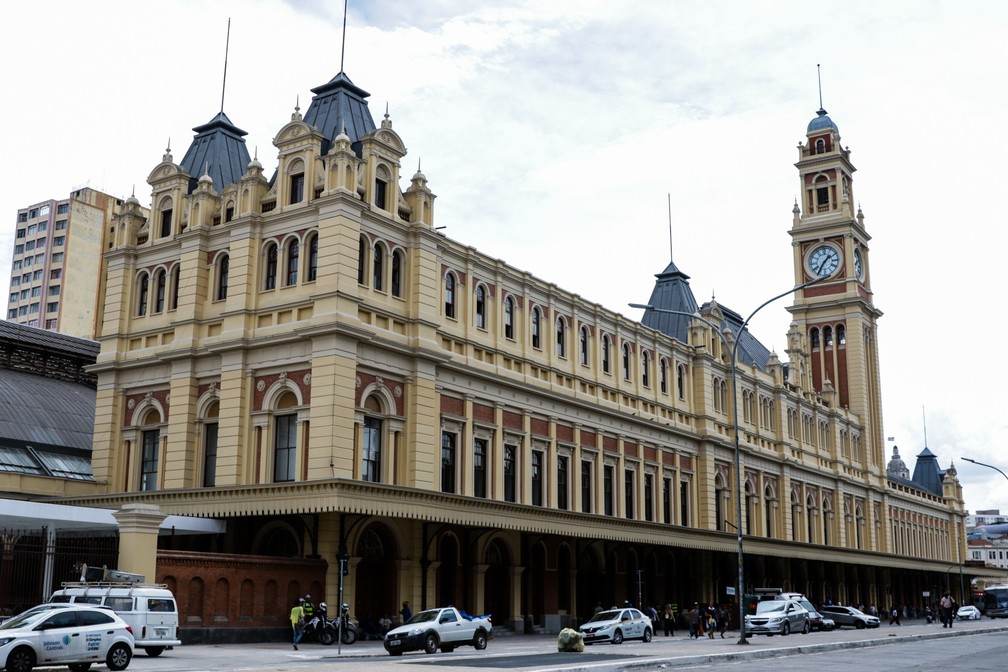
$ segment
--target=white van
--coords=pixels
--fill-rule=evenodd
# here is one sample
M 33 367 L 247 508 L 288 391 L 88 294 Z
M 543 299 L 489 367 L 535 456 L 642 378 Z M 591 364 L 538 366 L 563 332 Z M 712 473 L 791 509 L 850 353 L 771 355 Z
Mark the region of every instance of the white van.
M 162 584 L 141 584 L 93 582 L 63 583 L 62 588 L 54 592 L 50 599 L 50 603 L 64 603 L 96 605 L 110 609 L 131 626 L 135 640 L 135 648 L 144 650 L 149 657 L 159 656 L 163 651 L 182 644 L 177 638 L 177 630 L 179 621 L 177 607 L 173 594 Z

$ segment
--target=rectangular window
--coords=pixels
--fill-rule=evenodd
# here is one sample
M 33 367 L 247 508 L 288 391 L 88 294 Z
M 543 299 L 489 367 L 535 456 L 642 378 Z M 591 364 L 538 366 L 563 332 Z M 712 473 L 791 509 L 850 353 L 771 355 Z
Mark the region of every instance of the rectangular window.
M 22 244 L 17 244 L 19 245 L 15 245 L 15 253 L 16 255 L 21 254 L 24 252 L 24 245 Z
M 603 478 L 604 482 L 603 484 L 604 510 L 605 515 L 610 516 L 614 516 L 614 467 L 611 465 L 605 465 Z
M 160 237 L 164 238 L 171 235 L 173 208 L 169 208 L 162 211 L 161 214 Z
M 204 448 L 203 471 L 203 487 L 213 487 L 215 484 L 215 478 L 217 454 L 218 434 L 218 423 L 207 423 L 204 428 Z
M 64 245 L 65 237 L 63 236 L 55 236 L 53 240 L 54 242 L 54 247 L 60 247 Z
M 54 269 L 50 271 L 50 278 L 51 280 L 60 279 L 61 275 L 61 269 Z
M 58 308 L 58 302 L 51 302 L 47 303 L 47 312 L 51 313 L 53 312 L 57 312 Z
M 816 200 L 818 206 L 827 206 L 829 202 L 829 192 L 828 187 L 820 187 L 816 189 Z
M 584 513 L 592 513 L 592 462 L 584 459 L 581 463 L 581 511 Z
M 680 524 L 683 526 L 690 526 L 689 505 L 689 482 L 685 480 L 680 482 L 680 499 L 679 503 L 680 509 Z
M 654 520 L 653 504 L 653 474 L 645 474 L 644 491 L 644 506 L 645 520 L 651 522 Z
M 441 457 L 441 491 L 447 493 L 455 493 L 455 472 L 456 434 L 448 432 L 442 432 Z
M 62 262 L 63 258 L 63 253 L 61 252 L 57 252 L 59 253 L 54 253 L 52 256 L 52 261 L 53 263 L 57 263 Z
M 32 282 L 37 281 L 41 279 L 43 274 L 43 270 L 37 270 L 32 272 Z
M 31 314 L 35 314 L 39 313 L 40 305 L 38 302 L 29 305 L 29 313 Z
M 18 222 L 26 222 L 28 218 L 28 213 L 26 212 L 22 212 L 18 214 Z
M 67 220 L 60 220 L 55 222 L 54 229 L 58 231 L 65 230 L 67 225 Z
M 386 204 L 387 183 L 383 180 L 377 178 L 375 181 L 375 205 L 382 209 L 387 209 Z
M 36 242 L 36 249 L 44 249 L 46 245 L 46 238 L 39 238 Z
M 671 479 L 667 477 L 663 479 L 663 513 L 665 524 L 672 524 L 672 511 L 671 504 L 672 500 Z
M 504 497 L 507 502 L 516 502 L 516 487 L 517 447 L 514 445 L 505 445 L 504 450 Z
M 635 474 L 633 470 L 625 470 L 624 487 L 625 511 L 626 518 L 630 519 L 634 518 L 634 486 Z
M 48 296 L 60 296 L 61 287 L 60 285 L 56 285 L 48 287 Z
M 159 438 L 160 431 L 156 429 L 142 432 L 142 446 L 140 478 L 140 491 L 151 491 L 156 490 L 157 484 L 159 442 Z
M 30 251 L 35 249 L 36 245 L 36 241 L 32 240 L 25 243 L 24 247 L 25 251 Z
M 362 480 L 376 483 L 381 481 L 381 461 L 382 423 L 380 419 L 369 417 L 365 417 L 363 425 L 363 438 L 361 474 Z
M 484 498 L 487 496 L 487 455 L 488 451 L 487 440 L 482 438 L 475 438 L 473 450 L 473 488 L 474 496 Z
M 290 176 L 290 204 L 300 203 L 303 199 L 304 191 L 304 173 L 298 173 Z
M 7 318 L 9 319 L 13 319 L 17 317 L 17 309 L 8 309 Z
M 531 460 L 531 491 L 532 504 L 536 506 L 543 506 L 543 473 L 542 469 L 543 463 L 543 453 L 540 451 L 532 451 Z
M 57 214 L 66 214 L 68 211 L 68 203 L 61 203 L 63 204 L 58 204 L 57 209 Z
M 44 222 L 40 222 L 37 226 L 38 226 L 37 231 L 40 233 L 46 232 L 48 228 L 48 222 L 42 221 Z
M 23 237 L 26 235 L 31 235 L 35 234 L 37 230 L 37 224 L 32 224 L 27 227 L 24 231 L 24 235 L 18 235 L 18 237 Z M 20 231 L 17 233 L 21 234 L 22 232 Z
M 557 471 L 557 508 L 564 510 L 568 510 L 568 467 L 569 461 L 568 456 L 558 456 Z
M 274 482 L 289 482 L 295 480 L 296 472 L 296 414 L 275 416 L 274 464 Z

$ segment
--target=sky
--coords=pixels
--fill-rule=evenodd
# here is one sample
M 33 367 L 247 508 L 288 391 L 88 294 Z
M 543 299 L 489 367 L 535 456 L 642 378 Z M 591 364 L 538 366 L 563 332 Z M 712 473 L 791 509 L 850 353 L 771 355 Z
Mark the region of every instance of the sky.
M 371 95 L 372 115 L 379 119 L 387 101 L 393 125 L 408 146 L 403 173 L 411 175 L 419 158 L 437 198 L 434 216 L 446 234 L 626 316 L 640 318 L 626 303 L 645 302 L 670 253 L 666 194 L 672 194 L 672 251 L 700 301 L 711 297 L 743 314 L 792 285 L 791 208 L 798 191 L 796 146 L 819 105 L 815 64 L 822 63 L 822 99 L 857 167 L 853 187 L 871 237 L 871 266 L 876 305 L 884 312 L 879 329 L 885 436 L 894 438 L 907 462 L 924 446 L 923 417 L 926 411 L 928 445 L 945 468 L 954 459 L 969 508 L 1008 508 L 1008 482 L 995 472 L 962 462 L 963 455 L 1008 468 L 1007 360 L 992 346 L 1007 327 L 1004 268 L 1008 237 L 1003 196 L 1006 103 L 1008 4 L 993 2 L 570 2 L 429 0 L 422 3 L 350 0 L 344 70 Z M 148 176 L 169 141 L 180 160 L 197 126 L 219 111 L 226 22 L 232 18 L 225 110 L 271 173 L 277 159 L 272 140 L 299 101 L 305 110 L 314 88 L 339 71 L 342 4 L 317 0 L 241 2 L 37 2 L 11 4 L 0 27 L 0 121 L 6 130 L 0 173 L 0 211 L 10 224 L 0 227 L 0 270 L 9 271 L 17 208 L 88 185 L 149 203 Z M 752 331 L 783 356 L 789 316 L 782 301 L 756 316 Z

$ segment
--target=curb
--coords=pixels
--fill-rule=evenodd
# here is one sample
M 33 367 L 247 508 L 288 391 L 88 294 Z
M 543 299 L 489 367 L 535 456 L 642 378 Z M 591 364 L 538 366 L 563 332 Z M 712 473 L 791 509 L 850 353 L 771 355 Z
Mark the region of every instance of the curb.
M 621 671 L 628 670 L 664 669 L 689 666 L 730 662 L 737 662 L 809 654 L 815 654 L 839 650 L 867 648 L 891 644 L 1004 632 L 1008 631 L 1008 625 L 978 629 L 962 630 L 951 632 L 924 633 L 905 635 L 892 635 L 881 638 L 807 645 L 783 648 L 765 649 L 743 652 L 714 654 L 658 659 L 628 663 L 615 668 Z M 576 667 L 565 668 L 565 672 L 588 672 L 597 666 L 580 668 Z

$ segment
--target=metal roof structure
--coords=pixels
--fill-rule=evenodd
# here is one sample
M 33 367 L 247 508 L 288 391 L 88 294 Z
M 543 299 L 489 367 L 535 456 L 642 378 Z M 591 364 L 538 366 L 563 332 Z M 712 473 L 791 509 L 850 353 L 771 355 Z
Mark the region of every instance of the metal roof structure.
M 821 108 L 816 112 L 817 116 L 810 121 L 807 128 L 807 133 L 811 133 L 823 130 L 831 129 L 839 133 L 838 128 L 828 115 L 825 109 Z
M 371 95 L 354 84 L 342 70 L 328 82 L 310 90 L 315 94 L 303 118 L 304 122 L 316 128 L 324 137 L 322 149 L 323 154 L 327 152 L 332 142 L 339 133 L 345 131 L 349 137 L 354 151 L 360 156 L 360 139 L 377 129 L 365 99 Z
M 88 359 L 92 362 L 96 359 L 101 346 L 98 342 L 19 324 L 4 320 L 0 320 L 0 340 L 10 340 L 33 347 Z
M 657 281 L 647 305 L 661 309 L 695 313 L 698 306 L 688 281 L 690 277 L 678 269 L 672 260 L 661 273 L 655 275 Z M 642 316 L 641 323 L 684 343 L 689 344 L 688 331 L 690 317 L 666 313 L 655 310 L 647 309 Z
M 112 509 L 108 509 L 8 499 L 0 499 L 0 529 L 17 530 L 35 530 L 43 527 L 60 531 L 114 532 L 118 526 Z M 159 534 L 163 535 L 180 534 L 220 534 L 227 529 L 224 521 L 208 518 L 190 516 L 168 515 L 160 525 Z
M 935 495 L 941 497 L 943 493 L 942 482 L 944 473 L 940 468 L 936 456 L 925 446 L 917 456 L 915 467 L 911 480 L 914 485 Z
M 228 186 L 238 181 L 244 174 L 250 161 L 250 157 L 244 139 L 247 133 L 233 124 L 222 110 L 207 123 L 193 128 L 196 135 L 179 165 L 190 176 L 189 187 L 190 193 L 194 190 L 201 175 L 208 173 L 213 180 L 215 190 L 220 193 Z

